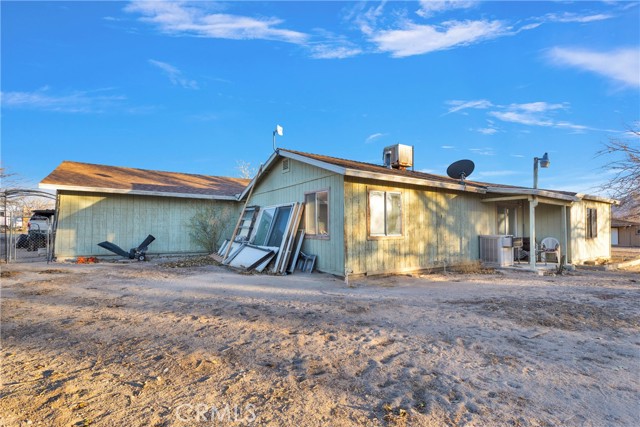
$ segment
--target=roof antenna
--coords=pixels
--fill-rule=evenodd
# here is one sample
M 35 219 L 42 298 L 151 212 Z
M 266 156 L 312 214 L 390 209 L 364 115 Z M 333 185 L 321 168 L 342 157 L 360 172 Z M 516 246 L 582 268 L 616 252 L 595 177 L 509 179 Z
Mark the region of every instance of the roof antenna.
M 276 135 L 281 136 L 283 136 L 283 129 L 280 125 L 276 125 L 276 129 L 273 132 L 273 151 L 275 152 L 277 151 L 275 142 L 276 140 Z

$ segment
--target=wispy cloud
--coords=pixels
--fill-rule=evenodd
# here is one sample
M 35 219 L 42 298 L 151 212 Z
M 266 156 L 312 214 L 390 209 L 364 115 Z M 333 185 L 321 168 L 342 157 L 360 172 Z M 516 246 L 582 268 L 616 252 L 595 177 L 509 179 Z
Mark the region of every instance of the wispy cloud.
M 506 122 L 510 122 L 533 126 L 553 126 L 554 122 L 546 117 L 546 113 L 556 110 L 568 108 L 566 104 L 555 104 L 544 102 L 531 102 L 533 103 L 514 104 L 504 107 L 502 111 L 490 111 L 489 115 Z
M 311 57 L 317 59 L 342 59 L 351 57 L 356 56 L 362 53 L 362 49 L 356 47 L 340 46 L 333 46 L 329 44 L 322 43 L 318 44 L 311 45 Z
M 370 37 L 371 41 L 375 43 L 380 51 L 389 52 L 392 57 L 404 57 L 429 53 L 436 51 L 449 49 L 458 46 L 465 46 L 500 36 L 508 30 L 501 21 L 483 21 L 446 21 L 439 26 L 429 25 L 421 25 L 410 22 L 404 23 L 400 29 L 379 31 Z
M 485 135 L 492 135 L 498 132 L 498 130 L 494 128 L 486 127 L 488 128 L 478 128 L 477 131 L 478 132 Z
M 615 16 L 611 14 L 580 14 L 565 12 L 563 13 L 554 13 L 545 15 L 541 20 L 548 22 L 571 23 L 587 23 L 605 20 L 610 19 Z
M 491 118 L 506 122 L 529 126 L 548 127 L 570 130 L 575 133 L 582 133 L 588 131 L 603 131 L 612 132 L 611 130 L 605 129 L 599 129 L 584 125 L 574 123 L 564 120 L 558 120 L 553 117 L 561 111 L 568 111 L 570 106 L 569 103 L 551 103 L 542 101 L 526 103 L 516 103 L 505 105 L 495 104 L 488 100 L 468 101 L 454 100 L 456 101 L 446 101 L 445 104 L 449 106 L 449 112 L 461 112 L 465 114 L 464 110 L 473 108 L 477 109 L 490 110 L 485 113 Z M 499 132 L 498 128 L 490 118 L 488 127 L 475 129 L 476 131 L 486 135 L 490 135 Z
M 443 149 L 455 149 L 455 146 L 448 145 L 444 145 L 440 147 Z
M 488 114 L 502 121 L 522 124 L 532 126 L 542 126 L 546 127 L 555 125 L 555 122 L 549 119 L 546 113 L 556 110 L 568 108 L 566 104 L 556 104 L 544 102 L 531 102 L 533 103 L 515 104 L 511 104 L 500 111 L 492 111 Z
M 24 109 L 70 113 L 102 113 L 113 107 L 122 105 L 127 97 L 120 95 L 106 95 L 102 93 L 111 91 L 107 89 L 92 91 L 75 91 L 65 94 L 53 94 L 47 86 L 38 90 L 31 92 L 4 92 L 0 93 L 3 107 L 7 108 Z
M 191 116 L 191 119 L 201 122 L 205 122 L 218 121 L 220 118 L 218 114 L 214 113 L 200 113 L 202 114 L 198 114 Z
M 375 141 L 375 140 L 388 135 L 387 133 L 375 133 L 370 135 L 365 139 L 365 143 L 371 143 Z
M 512 36 L 524 31 L 533 30 L 544 24 L 557 23 L 590 23 L 613 18 L 615 15 L 608 13 L 595 13 L 588 11 L 581 13 L 552 13 L 539 17 L 532 17 L 520 22 L 510 22 L 493 19 L 448 20 L 438 23 L 419 22 L 421 18 L 425 20 L 431 18 L 435 15 L 458 9 L 469 9 L 480 3 L 479 1 L 459 0 L 447 0 L 443 1 L 421 0 L 415 14 L 417 19 L 410 19 L 410 10 L 395 11 L 395 14 L 385 14 L 383 10 L 387 2 L 382 2 L 374 7 L 358 6 L 350 16 L 361 31 L 375 46 L 378 52 L 385 52 L 396 58 L 425 54 L 437 51 L 466 46 L 501 37 Z M 395 22 L 388 23 L 395 18 Z
M 488 156 L 493 156 L 496 154 L 493 148 L 489 147 L 484 147 L 486 148 L 470 148 L 469 151 L 472 151 L 474 154 Z
M 332 33 L 322 30 L 318 30 L 318 35 L 321 41 L 310 41 L 307 46 L 311 53 L 311 58 L 322 59 L 340 59 L 347 58 L 359 55 L 364 51 L 357 45 L 344 36 L 338 36 Z
M 223 13 L 218 9 L 225 7 L 219 3 L 197 2 L 168 2 L 136 1 L 125 7 L 126 11 L 141 15 L 140 20 L 153 25 L 163 33 L 176 36 L 187 36 L 239 40 L 270 40 L 290 43 L 305 47 L 313 59 L 340 59 L 352 57 L 363 53 L 363 49 L 346 36 L 334 34 L 322 29 L 315 29 L 313 34 L 306 33 L 282 28 L 283 20 L 275 17 L 253 17 Z
M 420 9 L 416 12 L 418 15 L 426 18 L 438 13 L 444 12 L 450 10 L 471 8 L 478 4 L 478 1 L 462 0 L 447 0 L 443 1 L 429 0 L 420 0 Z
M 508 176 L 517 175 L 521 173 L 521 172 L 516 171 L 512 170 L 496 170 L 494 171 L 481 171 L 477 173 L 477 176 L 482 178 L 485 177 L 493 177 Z
M 450 106 L 446 114 L 449 114 L 467 109 L 486 109 L 492 107 L 493 105 L 490 101 L 482 99 L 483 100 L 473 100 L 469 101 L 453 100 L 446 101 L 446 104 Z
M 550 60 L 556 64 L 565 66 L 569 66 L 595 73 L 617 82 L 621 83 L 626 86 L 635 87 L 640 87 L 640 50 L 638 47 L 634 48 L 625 48 L 607 52 L 599 52 L 586 49 L 555 47 L 550 49 L 547 55 Z
M 184 77 L 181 71 L 172 65 L 161 61 L 150 59 L 147 61 L 152 65 L 162 70 L 167 76 L 173 85 L 177 85 L 187 89 L 199 89 L 198 84 L 195 80 L 191 80 Z
M 186 2 L 134 1 L 125 8 L 127 12 L 142 14 L 141 21 L 155 25 L 162 32 L 168 34 L 212 38 L 217 38 L 241 40 L 256 39 L 273 40 L 297 44 L 304 44 L 309 38 L 308 34 L 278 27 L 285 21 L 274 17 L 260 18 L 222 13 L 210 9 L 208 3 L 202 2 Z

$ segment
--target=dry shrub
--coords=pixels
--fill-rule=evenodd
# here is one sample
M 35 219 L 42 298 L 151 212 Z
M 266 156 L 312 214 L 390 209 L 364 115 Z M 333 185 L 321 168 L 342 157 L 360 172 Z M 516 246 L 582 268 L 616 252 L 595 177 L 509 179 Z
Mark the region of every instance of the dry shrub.
M 482 265 L 481 261 L 469 261 L 465 262 L 451 266 L 450 271 L 461 274 L 495 274 L 496 272 L 495 268 L 486 267 Z
M 228 206 L 223 205 L 219 203 L 212 203 L 199 209 L 189 221 L 187 225 L 190 236 L 196 244 L 203 248 L 208 253 L 215 253 L 222 242 L 222 237 L 232 232 L 228 230 L 233 227 L 234 211 Z
M 19 275 L 21 273 L 10 271 L 4 270 L 0 272 L 0 277 L 5 278 L 11 278 Z
M 409 417 L 409 413 L 404 408 L 398 407 L 393 407 L 390 403 L 385 403 L 382 407 L 384 414 L 383 418 L 387 425 L 392 426 L 407 426 Z

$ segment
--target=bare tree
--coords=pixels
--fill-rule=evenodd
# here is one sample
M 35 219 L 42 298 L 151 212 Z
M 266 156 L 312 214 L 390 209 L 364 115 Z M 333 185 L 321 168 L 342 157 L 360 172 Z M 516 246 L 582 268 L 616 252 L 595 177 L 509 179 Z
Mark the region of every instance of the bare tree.
M 613 176 L 601 188 L 610 193 L 612 197 L 619 199 L 621 203 L 617 211 L 617 216 L 632 220 L 640 220 L 640 128 L 633 128 L 628 131 L 629 137 L 624 139 L 620 138 L 611 138 L 598 153 L 598 155 L 607 155 L 613 158 L 603 167 L 612 172 Z
M 251 163 L 241 160 L 240 161 L 236 161 L 236 168 L 239 172 L 241 178 L 251 179 L 256 173 L 256 169 L 255 167 L 251 167 Z

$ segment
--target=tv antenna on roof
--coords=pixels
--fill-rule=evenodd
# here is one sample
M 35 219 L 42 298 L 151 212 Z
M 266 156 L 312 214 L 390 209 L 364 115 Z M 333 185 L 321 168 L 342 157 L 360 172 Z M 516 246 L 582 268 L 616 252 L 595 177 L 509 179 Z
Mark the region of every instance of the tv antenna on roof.
M 273 147 L 274 153 L 276 150 L 276 146 L 275 142 L 276 138 L 276 135 L 281 136 L 283 136 L 283 130 L 282 126 L 278 125 L 276 125 L 276 127 L 274 131 L 273 132 Z
M 472 160 L 463 159 L 465 160 L 460 160 L 453 163 L 447 168 L 447 175 L 451 178 L 456 179 L 460 179 L 460 184 L 464 184 L 465 179 L 473 173 L 475 166 Z

